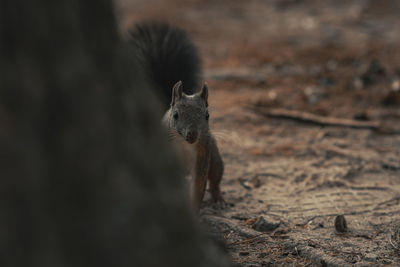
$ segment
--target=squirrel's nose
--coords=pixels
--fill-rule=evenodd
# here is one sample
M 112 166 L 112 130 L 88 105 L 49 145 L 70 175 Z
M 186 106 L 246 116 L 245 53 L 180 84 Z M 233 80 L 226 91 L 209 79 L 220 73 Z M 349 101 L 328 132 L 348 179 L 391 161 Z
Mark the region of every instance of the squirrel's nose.
M 197 137 L 197 132 L 193 130 L 188 130 L 186 133 L 185 140 L 190 143 L 194 143 L 196 141 Z

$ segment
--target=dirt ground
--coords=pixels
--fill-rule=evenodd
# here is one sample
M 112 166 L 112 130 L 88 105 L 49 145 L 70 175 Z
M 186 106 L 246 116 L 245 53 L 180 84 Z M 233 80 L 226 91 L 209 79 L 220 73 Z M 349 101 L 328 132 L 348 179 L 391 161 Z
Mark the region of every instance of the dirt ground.
M 201 213 L 201 221 L 223 239 L 234 262 L 241 266 L 360 266 L 381 265 L 400 266 L 400 205 L 400 45 L 400 2 L 396 0 L 319 1 L 315 0 L 170 0 L 119 0 L 122 30 L 136 21 L 154 19 L 166 21 L 186 29 L 200 48 L 204 61 L 205 79 L 210 86 L 210 104 L 211 126 L 219 144 L 226 166 L 222 189 L 229 206 L 223 209 L 214 209 L 207 199 Z M 361 122 L 373 126 L 363 127 L 334 126 L 323 123 L 331 117 L 350 120 L 354 124 Z M 342 233 L 335 230 L 335 217 L 344 214 L 348 229 Z M 318 115 L 322 122 L 303 122 L 300 111 Z M 281 115 L 282 111 L 296 111 L 290 119 Z M 271 114 L 271 109 L 279 112 Z

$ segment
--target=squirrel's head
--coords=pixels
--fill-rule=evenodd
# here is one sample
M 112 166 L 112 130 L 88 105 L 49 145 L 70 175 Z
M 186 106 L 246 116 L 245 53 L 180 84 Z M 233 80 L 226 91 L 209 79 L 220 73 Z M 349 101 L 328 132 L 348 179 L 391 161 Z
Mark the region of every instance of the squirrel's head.
M 208 88 L 205 83 L 200 91 L 200 92 L 190 95 L 183 93 L 181 80 L 174 85 L 172 93 L 171 110 L 171 117 L 170 124 L 188 143 L 193 144 L 203 135 L 209 133 L 209 127 L 208 123 L 209 119 L 208 106 Z

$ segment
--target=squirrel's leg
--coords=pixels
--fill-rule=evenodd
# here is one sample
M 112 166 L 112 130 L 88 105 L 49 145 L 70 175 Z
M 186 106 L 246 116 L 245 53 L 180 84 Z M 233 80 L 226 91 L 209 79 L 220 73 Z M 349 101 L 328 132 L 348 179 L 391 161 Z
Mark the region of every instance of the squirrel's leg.
M 197 152 L 195 167 L 192 184 L 192 199 L 193 205 L 196 211 L 200 210 L 200 206 L 204 196 L 206 185 L 210 158 L 209 151 L 206 151 L 203 147 L 198 147 Z
M 220 155 L 216 144 L 214 140 L 213 140 L 211 148 L 211 152 L 210 163 L 208 174 L 209 184 L 209 188 L 212 198 L 215 203 L 223 203 L 225 202 L 222 196 L 220 189 L 220 182 L 221 182 L 224 170 L 224 165 Z

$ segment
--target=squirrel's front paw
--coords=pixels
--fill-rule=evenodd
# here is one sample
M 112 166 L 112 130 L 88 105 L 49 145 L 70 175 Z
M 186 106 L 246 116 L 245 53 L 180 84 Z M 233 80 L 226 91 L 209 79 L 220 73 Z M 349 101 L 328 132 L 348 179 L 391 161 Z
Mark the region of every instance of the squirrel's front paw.
M 222 196 L 221 192 L 211 192 L 212 196 L 213 203 L 212 205 L 214 208 L 221 209 L 225 208 L 229 206 L 230 206 L 229 203 L 226 202 Z

